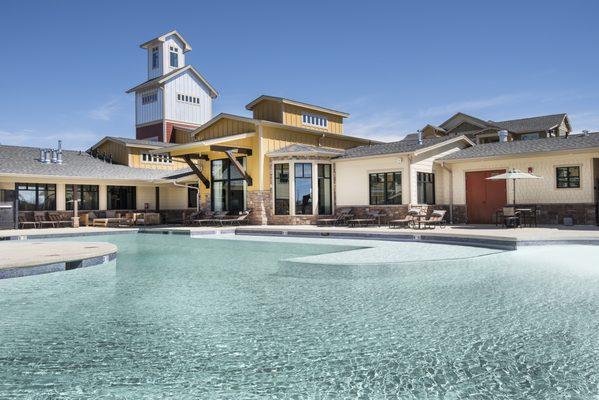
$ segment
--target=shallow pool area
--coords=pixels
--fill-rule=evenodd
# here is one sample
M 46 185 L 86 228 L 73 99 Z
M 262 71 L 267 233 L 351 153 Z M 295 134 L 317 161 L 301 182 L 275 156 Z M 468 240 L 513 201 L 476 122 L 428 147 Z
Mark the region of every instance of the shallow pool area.
M 448 245 L 357 240 L 216 237 L 195 239 L 181 235 L 119 234 L 100 239 L 118 245 L 118 260 L 107 265 L 0 281 L 0 399 L 56 398 L 297 399 L 397 398 L 402 399 L 528 399 L 595 398 L 599 393 L 599 246 L 533 246 L 510 252 Z M 83 237 L 81 241 L 98 241 L 98 237 Z

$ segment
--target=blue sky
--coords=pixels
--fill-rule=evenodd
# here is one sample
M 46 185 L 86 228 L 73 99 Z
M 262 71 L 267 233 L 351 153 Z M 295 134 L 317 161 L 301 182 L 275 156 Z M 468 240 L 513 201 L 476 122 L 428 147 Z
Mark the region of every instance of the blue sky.
M 564 112 L 569 113 L 574 130 L 599 130 L 599 8 L 599 2 L 506 1 L 352 2 L 301 1 L 173 2 L 176 6 L 165 7 L 164 2 L 9 1 L 3 3 L 0 18 L 0 31 L 5 42 L 0 64 L 0 144 L 51 145 L 62 138 L 67 148 L 85 148 L 105 135 L 134 136 L 133 96 L 124 91 L 146 79 L 145 56 L 138 44 L 176 28 L 194 47 L 187 58 L 221 94 L 214 104 L 214 111 L 250 115 L 243 106 L 262 93 L 314 103 L 351 113 L 345 127 L 348 134 L 392 141 L 429 123 L 439 124 L 458 110 L 486 119 L 498 120 Z

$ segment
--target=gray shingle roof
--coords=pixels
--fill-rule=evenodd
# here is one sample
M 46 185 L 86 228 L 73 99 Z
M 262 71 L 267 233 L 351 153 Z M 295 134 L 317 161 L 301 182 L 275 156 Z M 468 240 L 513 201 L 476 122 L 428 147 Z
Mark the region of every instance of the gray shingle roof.
M 512 132 L 517 133 L 541 131 L 548 130 L 555 127 L 560 124 L 567 115 L 564 113 L 559 114 L 540 116 L 528 118 L 500 121 L 488 121 L 490 123 Z
M 136 145 L 149 146 L 162 147 L 166 147 L 173 146 L 174 144 L 157 141 L 145 140 L 121 137 L 107 136 L 106 139 L 110 139 L 125 144 Z
M 522 140 L 506 142 L 498 142 L 485 144 L 481 144 L 455 152 L 438 159 L 440 161 L 506 156 L 529 153 L 548 152 L 587 149 L 597 148 L 599 151 L 599 131 L 586 136 L 580 135 L 571 135 L 567 137 L 548 138 L 531 140 Z
M 0 145 L 0 174 L 20 174 L 38 176 L 46 176 L 92 178 L 97 178 L 113 180 L 145 180 L 149 181 L 163 178 L 188 171 L 190 169 L 165 170 L 143 169 L 108 163 L 95 158 L 84 152 L 63 150 L 63 164 L 45 164 L 38 161 L 40 148 Z
M 434 138 L 424 139 L 423 144 L 419 144 L 417 140 L 402 140 L 394 142 L 373 145 L 356 147 L 348 150 L 341 156 L 338 158 L 352 158 L 399 153 L 407 153 L 417 151 L 457 137 L 463 137 L 461 136 L 444 136 Z
M 332 156 L 336 156 L 342 154 L 343 150 L 332 149 L 310 145 L 296 143 L 273 151 L 268 154 L 270 156 L 284 156 L 288 154 L 295 154 L 299 153 L 304 154 L 328 154 Z

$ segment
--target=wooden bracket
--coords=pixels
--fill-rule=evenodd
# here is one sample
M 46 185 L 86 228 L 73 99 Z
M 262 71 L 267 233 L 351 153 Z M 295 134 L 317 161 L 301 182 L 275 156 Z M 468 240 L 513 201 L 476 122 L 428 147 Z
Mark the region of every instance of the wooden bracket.
M 203 174 L 198 167 L 192 160 L 192 156 L 190 155 L 183 155 L 183 158 L 192 170 L 199 178 L 205 186 L 206 188 L 210 188 L 210 182 Z
M 233 154 L 233 150 L 226 150 L 225 153 L 227 156 L 231 164 L 240 174 L 246 181 L 248 186 L 252 186 L 253 182 L 252 178 L 251 177 L 246 171 Z

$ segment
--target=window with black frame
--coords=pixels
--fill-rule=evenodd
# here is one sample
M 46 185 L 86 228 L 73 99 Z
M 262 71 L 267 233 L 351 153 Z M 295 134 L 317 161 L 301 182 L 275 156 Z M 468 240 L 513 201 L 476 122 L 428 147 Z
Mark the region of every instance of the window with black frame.
M 556 184 L 557 188 L 580 188 L 580 166 L 573 166 L 569 167 L 556 167 Z
M 332 214 L 332 168 L 331 164 L 318 164 L 318 215 L 328 215 Z
M 309 215 L 313 214 L 312 208 L 313 204 L 312 193 L 312 163 L 295 163 L 294 168 L 295 178 L 295 215 Z
M 188 195 L 188 208 L 193 208 L 197 209 L 198 203 L 198 194 L 199 192 L 197 188 L 199 187 L 198 184 L 189 184 L 187 189 Z
M 275 215 L 289 215 L 290 209 L 290 199 L 289 194 L 290 190 L 289 185 L 289 163 L 283 164 L 274 164 L 274 195 L 275 199 L 274 203 Z
M 402 204 L 402 197 L 401 172 L 384 172 L 382 173 L 375 173 L 369 174 L 369 183 L 370 205 L 383 205 Z
M 77 185 L 77 189 L 79 202 L 78 209 L 81 210 L 99 210 L 99 186 L 95 185 Z M 65 187 L 66 191 L 66 210 L 73 210 L 74 207 L 73 202 L 73 185 L 69 184 Z
M 211 201 L 213 211 L 225 211 L 235 214 L 245 210 L 246 196 L 246 185 L 245 180 L 236 168 L 231 163 L 229 159 L 211 160 L 211 176 L 212 180 Z M 237 159 L 243 168 L 246 168 L 246 157 L 238 157 Z
M 108 200 L 107 203 L 109 210 L 136 210 L 136 186 L 108 186 L 107 189 Z
M 21 183 L 17 183 L 16 187 L 18 194 L 18 207 L 19 211 L 37 211 L 56 210 L 56 184 L 41 184 Z
M 434 173 L 417 172 L 417 200 L 418 204 L 425 204 L 430 205 L 435 204 L 435 180 Z

